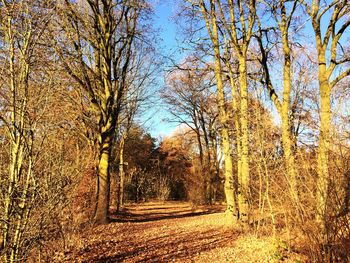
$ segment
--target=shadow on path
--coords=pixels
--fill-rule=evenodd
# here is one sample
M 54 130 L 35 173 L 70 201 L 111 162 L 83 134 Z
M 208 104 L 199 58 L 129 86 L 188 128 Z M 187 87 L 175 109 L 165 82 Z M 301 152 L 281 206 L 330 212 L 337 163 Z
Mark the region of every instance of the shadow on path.
M 168 262 L 172 261 L 181 262 L 192 262 L 192 259 L 203 253 L 218 247 L 224 247 L 233 242 L 239 233 L 223 226 L 220 221 L 224 207 L 219 205 L 211 206 L 201 206 L 193 207 L 187 203 L 166 202 L 165 204 L 161 203 L 148 203 L 126 206 L 123 212 L 119 214 L 111 214 L 111 224 L 103 225 L 95 228 L 83 238 L 79 247 L 66 255 L 66 262 Z M 211 262 L 209 257 L 205 262 Z
M 154 208 L 155 204 L 146 204 L 148 203 L 137 206 L 131 206 L 124 208 L 124 210 L 119 213 L 115 213 L 111 214 L 110 218 L 110 222 L 148 222 L 161 220 L 168 219 L 172 219 L 198 216 L 216 213 L 223 212 L 224 210 L 223 206 L 216 205 L 214 206 L 201 206 L 194 208 L 187 204 L 179 205 L 175 203 L 172 206 L 171 204 L 157 205 L 159 206 Z
M 159 238 L 155 241 L 147 240 L 143 243 L 137 244 L 136 246 L 123 250 L 112 256 L 107 256 L 101 257 L 93 262 L 169 262 L 175 259 L 180 262 L 184 259 L 193 257 L 193 256 L 198 255 L 219 246 L 223 246 L 233 239 L 235 235 L 231 233 L 212 230 L 204 231 L 190 233 L 175 234 L 171 237 Z

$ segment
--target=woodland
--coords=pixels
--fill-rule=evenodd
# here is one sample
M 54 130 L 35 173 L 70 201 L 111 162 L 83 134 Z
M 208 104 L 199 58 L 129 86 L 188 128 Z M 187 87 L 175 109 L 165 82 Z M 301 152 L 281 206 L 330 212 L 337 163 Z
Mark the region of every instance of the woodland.
M 140 0 L 0 0 L 0 262 L 304 262 L 349 262 L 350 256 L 350 2 L 346 0 L 188 0 L 168 1 L 173 13 L 171 21 L 178 28 L 178 51 L 175 56 L 162 48 L 161 29 L 155 25 L 155 9 L 160 1 Z M 160 121 L 148 121 L 155 108 L 166 111 L 163 120 L 177 125 L 176 130 L 161 138 L 151 134 Z

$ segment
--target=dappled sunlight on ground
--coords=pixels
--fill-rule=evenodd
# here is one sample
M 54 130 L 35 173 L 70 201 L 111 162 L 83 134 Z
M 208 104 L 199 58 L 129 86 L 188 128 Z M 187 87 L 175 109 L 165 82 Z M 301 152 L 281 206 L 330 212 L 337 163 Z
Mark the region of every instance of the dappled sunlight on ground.
M 121 215 L 112 215 L 112 223 L 95 227 L 76 237 L 77 241 L 74 248 L 66 252 L 64 261 L 69 262 L 189 262 L 273 262 L 273 258 L 277 257 L 276 248 L 270 239 L 258 239 L 252 236 L 243 237 L 237 228 L 227 225 L 223 211 L 224 207 L 219 205 L 211 207 L 200 206 L 194 207 L 187 203 L 165 202 L 167 203 L 151 203 L 127 206 Z
M 138 204 L 134 204 L 126 206 L 120 214 L 112 213 L 111 218 L 111 222 L 143 222 L 156 221 L 166 219 L 172 219 L 184 217 L 192 217 L 222 212 L 224 210 L 224 206 L 220 205 L 210 206 L 195 206 L 189 203 L 185 202 L 149 202 L 151 203 Z

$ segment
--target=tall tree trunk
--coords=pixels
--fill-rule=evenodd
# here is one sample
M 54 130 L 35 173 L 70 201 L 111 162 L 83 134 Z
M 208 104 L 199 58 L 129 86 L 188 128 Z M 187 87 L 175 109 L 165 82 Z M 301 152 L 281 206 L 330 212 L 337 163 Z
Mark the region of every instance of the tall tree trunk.
M 217 195 L 216 194 L 219 187 L 220 182 L 219 177 L 219 172 L 217 150 L 217 139 L 216 130 L 213 124 L 213 122 L 209 127 L 209 134 L 211 147 L 210 148 L 210 152 L 211 158 L 210 167 L 211 181 L 212 179 L 211 187 L 212 199 L 215 204 Z
M 117 212 L 120 212 L 122 205 L 123 207 L 124 191 L 124 150 L 125 138 L 125 134 L 123 134 L 120 141 L 119 148 L 119 170 L 117 186 L 118 186 L 117 193 Z
M 201 202 L 203 201 L 206 202 L 206 193 L 207 183 L 206 170 L 204 164 L 204 154 L 201 136 L 200 131 L 200 121 L 197 110 L 194 110 L 193 117 L 194 124 L 195 128 L 195 130 L 198 146 L 199 152 L 200 170 L 201 174 L 203 177 L 202 195 Z
M 276 16 L 276 19 L 281 32 L 282 48 L 284 58 L 283 71 L 283 89 L 282 104 L 280 101 L 271 82 L 269 68 L 267 62 L 268 58 L 268 54 L 263 45 L 261 25 L 259 20 L 260 35 L 258 39 L 261 53 L 261 64 L 263 68 L 266 87 L 278 113 L 281 118 L 282 124 L 281 130 L 282 136 L 282 142 L 285 166 L 286 168 L 286 177 L 291 198 L 296 206 L 299 204 L 297 181 L 297 171 L 295 165 L 294 147 L 296 146 L 296 142 L 293 137 L 292 130 L 292 124 L 290 120 L 291 96 L 292 87 L 291 66 L 291 52 L 289 40 L 289 25 L 288 21 L 292 16 L 294 12 L 293 10 L 287 17 L 287 13 L 285 5 L 285 1 L 281 1 L 280 6 L 280 15 L 281 19 L 279 22 Z
M 99 224 L 103 224 L 108 222 L 108 217 L 110 197 L 110 170 L 109 172 L 111 151 L 113 136 L 112 134 L 103 134 L 100 136 L 101 142 L 100 140 L 100 145 L 99 158 L 97 170 L 97 180 L 96 207 L 94 217 L 94 223 Z
M 203 16 L 204 16 L 206 27 L 210 36 L 213 46 L 214 55 L 215 63 L 214 70 L 216 79 L 217 95 L 217 101 L 219 113 L 219 121 L 221 125 L 221 142 L 224 161 L 224 175 L 225 177 L 224 190 L 227 204 L 226 213 L 228 216 L 229 221 L 234 221 L 237 215 L 235 199 L 235 193 L 233 183 L 233 171 L 231 155 L 231 149 L 230 145 L 227 113 L 225 107 L 225 100 L 224 87 L 222 79 L 222 69 L 220 51 L 219 40 L 215 7 L 215 0 L 210 0 L 210 19 L 208 16 L 204 1 L 200 1 Z
M 235 52 L 238 59 L 238 67 L 240 91 L 240 131 L 237 149 L 240 153 L 238 159 L 238 168 L 240 171 L 238 177 L 238 201 L 239 219 L 246 224 L 249 220 L 250 209 L 249 200 L 249 150 L 248 101 L 247 63 L 247 52 L 252 35 L 252 31 L 254 26 L 256 14 L 255 10 L 256 0 L 244 1 L 236 1 L 230 0 L 226 3 L 228 4 L 224 9 L 220 1 L 217 1 L 222 20 L 222 24 L 226 31 L 226 35 L 229 36 L 230 44 Z M 228 11 L 229 15 L 229 23 L 227 20 L 227 15 L 225 15 L 225 9 Z M 232 60 L 232 55 L 227 58 Z
M 62 17 L 62 29 L 71 48 L 66 48 L 65 44 L 58 42 L 57 53 L 60 57 L 67 72 L 79 85 L 85 92 L 85 94 L 90 101 L 91 108 L 98 117 L 97 122 L 98 129 L 97 137 L 99 145 L 99 153 L 96 171 L 97 176 L 96 203 L 94 217 L 95 223 L 104 223 L 108 221 L 108 214 L 110 198 L 110 174 L 109 169 L 114 136 L 118 126 L 116 122 L 121 108 L 122 99 L 128 85 L 127 78 L 130 71 L 129 65 L 133 52 L 133 43 L 136 32 L 137 22 L 144 5 L 142 1 L 122 1 L 101 0 L 97 1 L 87 1 L 83 9 L 76 7 L 81 5 L 75 1 L 63 1 L 61 10 L 57 14 Z M 82 23 L 86 14 L 91 18 Z
M 212 196 L 211 192 L 212 186 L 212 180 L 211 159 L 212 157 L 210 148 L 209 137 L 205 121 L 203 114 L 203 108 L 201 105 L 201 108 L 199 116 L 199 120 L 201 128 L 203 132 L 203 137 L 204 139 L 207 157 L 207 162 L 205 166 L 204 177 L 205 175 L 205 190 L 204 188 L 205 194 L 205 200 L 208 205 L 212 202 Z M 209 172 L 205 169 L 209 168 Z
M 196 135 L 199 151 L 200 169 L 201 174 L 203 178 L 202 193 L 202 198 L 201 203 L 202 201 L 206 202 L 207 201 L 206 196 L 206 190 L 208 183 L 206 174 L 207 174 L 204 163 L 204 156 L 202 142 L 199 130 L 196 126 Z
M 317 167 L 317 171 L 318 175 L 316 187 L 316 218 L 321 228 L 325 245 L 328 241 L 327 215 L 327 210 L 329 179 L 329 161 L 330 139 L 331 115 L 331 96 L 332 88 L 345 78 L 350 76 L 350 68 L 345 66 L 348 60 L 342 49 L 338 49 L 342 42 L 341 38 L 346 35 L 350 26 L 349 9 L 349 5 L 348 1 L 333 1 L 329 3 L 320 3 L 320 1 L 313 1 L 309 4 L 303 2 L 310 17 L 315 35 L 317 53 L 318 55 L 318 76 L 320 96 L 320 125 L 318 146 Z M 331 208 L 333 213 L 336 210 Z
M 236 192 L 237 190 L 237 195 L 239 195 L 239 191 L 238 186 L 241 181 L 242 175 L 242 150 L 241 137 L 240 118 L 239 111 L 240 113 L 239 104 L 239 94 L 237 91 L 235 82 L 233 74 L 233 70 L 230 63 L 230 55 L 228 47 L 228 45 L 225 40 L 225 46 L 227 54 L 226 55 L 226 61 L 227 61 L 226 65 L 228 69 L 232 96 L 232 100 L 231 102 L 233 114 L 233 119 L 236 135 L 236 144 L 237 166 L 237 176 L 233 179 L 236 179 L 234 181 L 235 185 L 234 185 Z
M 299 201 L 298 197 L 297 180 L 297 175 L 295 167 L 295 162 L 293 146 L 294 145 L 293 140 L 289 113 L 290 111 L 290 107 L 291 85 L 292 81 L 291 74 L 291 52 L 289 44 L 288 30 L 286 14 L 285 6 L 284 1 L 281 6 L 282 14 L 282 22 L 280 27 L 282 35 L 282 41 L 284 57 L 283 78 L 283 99 L 280 112 L 282 123 L 282 141 L 284 156 L 285 160 L 290 194 L 295 206 L 298 205 Z
M 113 15 L 109 13 L 105 18 L 105 21 L 101 22 L 99 34 L 103 41 L 96 52 L 98 55 L 100 60 L 101 82 L 100 90 L 103 91 L 101 98 L 100 114 L 98 123 L 99 125 L 99 157 L 97 171 L 97 190 L 96 209 L 94 217 L 94 222 L 97 224 L 103 224 L 108 222 L 108 218 L 110 201 L 110 166 L 112 147 L 118 119 L 118 107 L 114 104 L 115 98 L 115 90 L 113 89 L 112 78 L 112 59 L 113 55 L 111 35 L 113 32 L 110 19 L 112 19 Z
M 239 72 L 240 94 L 240 114 L 241 136 L 241 175 L 238 179 L 238 200 L 239 204 L 240 218 L 243 222 L 247 222 L 249 219 L 249 181 L 250 181 L 249 174 L 249 139 L 248 116 L 248 93 L 247 76 L 247 72 L 245 56 L 239 58 Z
M 317 215 L 316 219 L 321 225 L 324 230 L 326 222 L 326 209 L 328 192 L 329 170 L 329 166 L 328 153 L 330 144 L 329 139 L 330 135 L 331 115 L 331 99 L 330 101 L 331 90 L 326 77 L 324 67 L 321 66 L 319 69 L 319 76 L 321 112 L 320 115 L 320 126 L 319 145 L 318 149 L 317 170 L 318 174 L 317 185 L 317 191 L 316 195 L 317 201 Z
M 211 11 L 212 36 L 212 40 L 214 49 L 215 65 L 215 70 L 214 68 L 217 84 L 217 100 L 219 111 L 219 121 L 221 125 L 221 143 L 223 152 L 224 162 L 224 174 L 225 178 L 224 189 L 226 200 L 227 205 L 226 212 L 229 216 L 230 220 L 234 220 L 237 215 L 237 209 L 235 200 L 235 196 L 233 176 L 233 169 L 230 144 L 227 112 L 225 108 L 225 99 L 224 88 L 222 80 L 222 70 L 220 52 L 218 35 L 217 28 L 217 23 L 215 11 L 215 5 L 213 0 L 211 6 L 212 12 Z

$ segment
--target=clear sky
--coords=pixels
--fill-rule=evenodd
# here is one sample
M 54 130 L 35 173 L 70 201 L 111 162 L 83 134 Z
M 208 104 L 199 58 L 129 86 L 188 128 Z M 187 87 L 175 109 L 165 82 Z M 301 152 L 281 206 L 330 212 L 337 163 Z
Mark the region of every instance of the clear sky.
M 154 17 L 154 27 L 159 30 L 159 37 L 163 40 L 159 44 L 162 50 L 162 54 L 166 56 L 172 56 L 176 61 L 180 61 L 185 56 L 178 51 L 179 43 L 176 41 L 181 39 L 180 33 L 178 32 L 176 24 L 172 18 L 175 14 L 176 8 L 179 2 L 175 0 L 150 0 L 155 12 Z M 166 110 L 166 108 L 161 106 L 159 102 L 159 105 L 156 105 L 146 114 L 146 118 L 151 118 L 147 122 L 146 126 L 153 137 L 157 138 L 160 137 L 164 137 L 171 134 L 176 129 L 177 125 L 176 123 L 170 123 L 165 120 L 169 115 Z M 159 86 L 154 89 L 159 91 L 164 85 L 164 81 L 165 71 L 159 75 Z M 308 22 L 305 26 L 305 33 L 310 36 L 312 40 L 314 40 L 310 23 Z M 328 21 L 330 16 L 326 14 L 324 20 Z M 311 46 L 314 41 L 310 41 L 309 43 Z M 281 72 L 277 72 L 277 75 L 281 75 Z
M 162 40 L 159 44 L 162 49 L 162 53 L 166 56 L 174 55 L 177 47 L 177 43 L 176 39 L 177 33 L 176 26 L 172 19 L 175 11 L 175 7 L 176 3 L 172 0 L 153 0 L 152 3 L 154 7 L 155 13 L 154 20 L 156 29 L 159 29 L 159 35 Z M 160 137 L 164 137 L 171 134 L 176 128 L 177 124 L 173 123 L 170 123 L 165 120 L 169 115 L 164 107 L 161 107 L 161 105 L 156 105 L 150 112 L 151 118 L 146 126 L 153 137 L 157 138 Z M 159 75 L 159 86 L 156 90 L 161 88 L 164 84 L 164 80 L 165 72 Z M 179 58 L 178 56 L 175 57 Z

